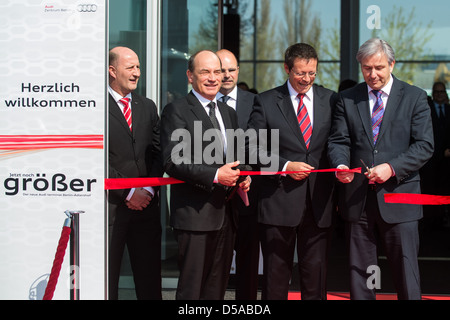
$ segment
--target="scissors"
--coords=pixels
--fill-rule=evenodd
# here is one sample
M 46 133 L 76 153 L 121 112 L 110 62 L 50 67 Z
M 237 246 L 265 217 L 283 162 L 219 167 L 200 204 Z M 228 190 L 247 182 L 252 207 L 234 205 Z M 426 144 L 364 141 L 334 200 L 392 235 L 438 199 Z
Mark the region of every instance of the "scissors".
M 370 176 L 371 170 L 365 163 L 361 158 L 360 160 L 361 162 L 366 169 Z

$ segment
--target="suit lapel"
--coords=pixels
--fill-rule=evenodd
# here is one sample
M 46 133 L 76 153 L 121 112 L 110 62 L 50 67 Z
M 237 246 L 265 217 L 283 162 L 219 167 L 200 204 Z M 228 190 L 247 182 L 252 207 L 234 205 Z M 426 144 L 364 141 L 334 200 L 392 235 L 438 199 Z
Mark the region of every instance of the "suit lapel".
M 387 103 L 383 117 L 380 129 L 379 136 L 377 141 L 381 139 L 385 132 L 390 128 L 390 124 L 395 117 L 397 110 L 396 110 L 402 99 L 404 91 L 402 84 L 394 77 L 394 81 L 392 87 Z
M 321 92 L 319 88 L 315 85 L 313 85 L 313 96 L 314 94 L 313 101 L 313 127 L 310 145 L 312 145 L 316 139 L 317 135 L 321 132 L 320 128 L 321 128 L 323 124 L 323 119 L 322 115 L 326 114 L 321 110 L 324 108 L 330 108 L 330 106 L 329 102 L 325 101 L 324 100 L 323 92 Z
M 208 114 L 206 113 L 204 108 L 192 92 L 187 95 L 188 102 L 191 107 L 191 111 L 200 122 L 201 120 L 204 130 L 210 129 L 214 128 L 210 118 Z M 230 117 L 229 113 L 226 109 L 229 107 L 227 105 L 219 101 L 218 100 L 217 105 L 226 129 L 233 129 L 232 121 Z
M 288 88 L 286 83 L 281 89 L 278 93 L 278 97 L 279 99 L 277 104 L 286 121 L 293 132 L 302 145 L 306 148 L 306 145 L 304 141 L 303 136 L 300 130 L 298 122 L 293 106 L 290 96 Z
M 230 114 L 227 109 L 230 106 L 228 106 L 222 102 L 218 101 L 217 104 L 219 110 L 223 121 L 224 123 L 225 129 L 233 129 L 232 121 L 230 117 Z
M 142 119 L 143 106 L 142 101 L 138 98 L 137 98 L 135 94 L 132 93 L 132 126 L 133 130 L 132 134 L 137 131 L 140 125 L 140 119 Z
M 187 95 L 187 99 L 189 106 L 190 104 L 191 111 L 199 121 L 201 121 L 203 128 L 204 131 L 208 129 L 212 129 L 213 127 L 212 123 L 208 115 L 205 111 L 205 110 L 201 104 L 192 92 L 191 92 Z
M 373 135 L 371 122 L 370 107 L 368 93 L 367 88 L 367 84 L 364 82 L 359 85 L 357 89 L 358 89 L 358 96 L 356 100 L 356 104 L 363 127 L 368 139 L 369 144 L 373 146 Z
M 251 108 L 252 106 L 252 101 L 249 101 L 246 96 L 241 93 L 241 89 L 239 88 L 238 87 L 237 93 L 237 97 L 236 110 L 238 117 L 238 119 L 247 119 L 248 117 L 246 110 L 247 108 Z

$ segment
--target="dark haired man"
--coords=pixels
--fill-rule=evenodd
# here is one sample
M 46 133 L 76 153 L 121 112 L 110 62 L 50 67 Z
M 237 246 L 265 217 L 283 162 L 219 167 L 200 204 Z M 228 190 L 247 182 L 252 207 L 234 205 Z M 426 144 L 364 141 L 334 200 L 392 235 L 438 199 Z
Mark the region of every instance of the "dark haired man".
M 297 244 L 302 299 L 326 299 L 326 281 L 327 255 L 332 217 L 335 208 L 334 201 L 334 176 L 329 174 L 311 174 L 305 171 L 329 168 L 326 147 L 331 125 L 331 120 L 335 97 L 335 92 L 313 84 L 316 78 L 318 59 L 315 49 L 307 44 L 299 43 L 293 45 L 286 50 L 284 67 L 288 78 L 287 82 L 283 85 L 262 93 L 257 98 L 248 125 L 249 129 L 268 130 L 269 135 L 279 131 L 278 151 L 273 142 L 267 150 L 262 150 L 263 146 L 259 146 L 259 152 L 268 152 L 273 157 L 278 156 L 279 170 L 295 172 L 279 176 L 265 176 L 260 188 L 258 221 L 260 225 L 261 244 L 264 262 L 264 280 L 262 294 L 262 299 L 287 299 L 293 264 L 294 252 Z M 261 164 L 257 168 L 265 170 Z

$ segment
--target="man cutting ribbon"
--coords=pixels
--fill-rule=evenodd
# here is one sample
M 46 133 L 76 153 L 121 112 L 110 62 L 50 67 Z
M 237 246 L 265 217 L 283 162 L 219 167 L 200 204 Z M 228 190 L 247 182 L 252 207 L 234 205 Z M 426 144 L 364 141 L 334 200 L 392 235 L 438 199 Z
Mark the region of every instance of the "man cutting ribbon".
M 274 176 L 265 176 L 261 186 L 259 205 L 259 221 L 261 233 L 261 243 L 264 261 L 264 283 L 262 293 L 262 299 L 287 299 L 293 264 L 294 251 L 296 246 L 298 251 L 302 299 L 326 299 L 326 279 L 328 239 L 333 213 L 335 209 L 334 198 L 334 177 L 333 173 L 311 174 L 312 170 L 330 168 L 326 153 L 328 135 L 331 127 L 331 118 L 335 100 L 335 92 L 313 84 L 316 78 L 318 59 L 315 49 L 308 44 L 300 43 L 288 48 L 285 53 L 285 71 L 288 79 L 284 85 L 262 93 L 257 98 L 248 125 L 249 129 L 266 130 L 271 134 L 279 131 L 279 152 L 275 151 L 273 145 L 268 146 L 266 151 L 260 144 L 257 152 L 278 156 L 279 170 L 287 173 Z M 249 144 L 250 158 L 255 152 Z M 261 164 L 256 168 L 264 171 L 265 167 Z
M 376 299 L 375 289 L 368 285 L 368 276 L 366 272 L 370 266 L 377 265 L 377 239 L 380 239 L 390 264 L 399 299 L 421 299 L 420 279 L 417 256 L 419 246 L 418 221 L 422 216 L 422 207 L 405 204 L 391 204 L 385 202 L 384 195 L 390 193 L 420 193 L 420 179 L 418 171 L 431 157 L 433 150 L 433 136 L 431 119 L 425 91 L 399 80 L 392 75 L 395 63 L 395 56 L 392 47 L 385 41 L 375 38 L 369 40 L 360 47 L 357 56 L 365 82 L 341 93 L 334 113 L 328 151 L 331 162 L 334 167 L 346 169 L 364 162 L 367 170 L 363 176 L 348 172 L 337 173 L 336 177 L 341 183 L 339 187 L 339 211 L 346 223 L 350 256 L 350 289 L 351 299 Z

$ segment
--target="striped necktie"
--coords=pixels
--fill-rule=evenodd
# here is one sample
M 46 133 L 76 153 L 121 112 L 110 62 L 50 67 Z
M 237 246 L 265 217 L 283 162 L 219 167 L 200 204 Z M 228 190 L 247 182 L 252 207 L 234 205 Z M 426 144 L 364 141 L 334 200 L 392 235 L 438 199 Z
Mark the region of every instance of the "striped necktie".
M 132 121 L 131 108 L 129 105 L 129 103 L 130 99 L 125 97 L 119 100 L 124 105 L 124 107 L 123 111 L 126 122 L 127 122 L 130 129 L 131 131 L 132 129 Z
M 297 96 L 300 100 L 297 112 L 297 118 L 299 125 L 301 131 L 307 148 L 309 148 L 312 132 L 312 127 L 308 113 L 305 105 L 303 102 L 304 94 L 300 94 Z
M 376 101 L 372 110 L 372 123 L 373 139 L 374 145 L 376 144 L 378 137 L 380 128 L 384 113 L 384 105 L 381 97 L 382 95 L 382 91 L 376 90 L 372 90 L 372 93 L 377 97 Z

